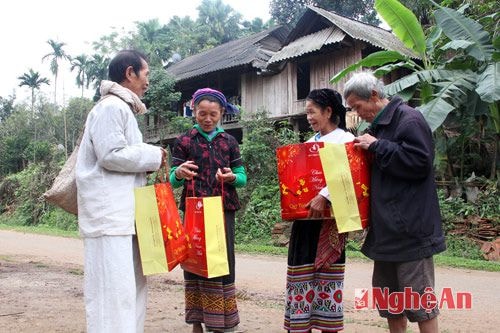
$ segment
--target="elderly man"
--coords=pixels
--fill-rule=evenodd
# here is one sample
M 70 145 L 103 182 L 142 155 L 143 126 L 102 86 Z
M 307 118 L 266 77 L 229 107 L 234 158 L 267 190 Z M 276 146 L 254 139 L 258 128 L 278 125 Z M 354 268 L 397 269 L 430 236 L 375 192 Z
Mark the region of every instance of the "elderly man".
M 371 178 L 371 225 L 361 251 L 375 261 L 372 282 L 374 288 L 388 288 L 390 292 L 403 292 L 407 288 L 421 295 L 434 288 L 434 272 L 433 255 L 445 250 L 445 245 L 433 169 L 434 148 L 431 131 L 421 113 L 403 102 L 397 95 L 390 100 L 385 96 L 383 83 L 370 72 L 356 73 L 345 85 L 344 94 L 347 105 L 363 119 L 371 123 L 367 134 L 354 138 L 355 146 L 365 149 L 373 153 L 373 160 Z M 437 306 L 430 312 L 426 312 L 425 308 L 412 306 L 401 313 L 379 309 L 380 315 L 388 320 L 390 332 L 406 332 L 407 320 L 418 323 L 420 332 L 438 332 L 437 316 L 439 312 Z
M 84 242 L 84 291 L 87 325 L 87 332 L 131 332 L 143 332 L 146 307 L 147 284 L 141 268 L 134 225 L 135 208 L 134 188 L 146 185 L 146 172 L 157 170 L 166 159 L 166 151 L 162 148 L 144 143 L 143 138 L 138 126 L 136 115 L 147 111 L 140 99 L 149 87 L 149 67 L 143 54 L 133 50 L 122 50 L 109 63 L 109 80 L 102 81 L 100 88 L 102 98 L 89 113 L 78 155 L 75 175 L 78 189 L 78 209 L 79 229 Z

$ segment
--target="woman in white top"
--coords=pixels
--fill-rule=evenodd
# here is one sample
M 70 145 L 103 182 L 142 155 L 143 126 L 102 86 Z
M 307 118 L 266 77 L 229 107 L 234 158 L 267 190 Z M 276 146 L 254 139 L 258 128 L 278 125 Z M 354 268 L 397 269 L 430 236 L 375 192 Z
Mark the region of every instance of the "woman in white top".
M 343 330 L 343 309 L 342 294 L 345 265 L 345 234 L 338 234 L 334 219 L 321 219 L 325 208 L 329 205 L 329 192 L 325 186 L 320 193 L 308 203 L 310 220 L 297 220 L 293 222 L 288 254 L 287 289 L 284 328 L 292 333 L 310 332 L 314 329 L 324 332 L 335 332 Z M 344 143 L 353 141 L 354 135 L 346 130 L 345 114 L 346 110 L 342 103 L 342 98 L 339 93 L 331 89 L 317 89 L 310 92 L 306 100 L 306 110 L 308 123 L 316 133 L 308 142 L 315 141 L 334 143 Z

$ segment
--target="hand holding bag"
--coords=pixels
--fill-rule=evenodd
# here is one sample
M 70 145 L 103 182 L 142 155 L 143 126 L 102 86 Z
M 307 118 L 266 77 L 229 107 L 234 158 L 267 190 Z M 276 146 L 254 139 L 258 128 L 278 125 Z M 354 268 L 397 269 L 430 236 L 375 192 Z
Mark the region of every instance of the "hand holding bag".
M 171 184 L 166 181 L 165 177 L 159 177 L 159 182 L 153 185 L 138 188 L 134 189 L 136 210 L 135 208 L 136 230 L 138 239 L 140 256 L 144 275 L 149 275 L 172 271 L 180 262 L 186 259 L 187 255 L 187 240 L 177 207 L 172 189 Z

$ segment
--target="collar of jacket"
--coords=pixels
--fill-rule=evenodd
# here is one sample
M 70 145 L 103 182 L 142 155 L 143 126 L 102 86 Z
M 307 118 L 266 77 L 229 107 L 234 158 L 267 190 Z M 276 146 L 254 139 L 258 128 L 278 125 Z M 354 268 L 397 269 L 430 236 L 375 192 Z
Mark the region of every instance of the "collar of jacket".
M 371 134 L 371 135 L 375 135 L 376 128 L 381 125 L 387 125 L 391 122 L 394 115 L 395 110 L 404 102 L 402 98 L 396 95 L 391 98 L 389 102 L 381 112 L 383 112 L 378 120 L 376 124 L 373 124 L 369 126 L 365 132 Z
M 377 127 L 379 125 L 388 125 L 391 121 L 395 111 L 403 102 L 403 99 L 396 95 L 391 98 L 391 99 L 389 103 L 385 106 L 383 113 L 377 123 Z
M 197 135 L 199 135 L 203 136 L 206 140 L 210 142 L 214 140 L 214 138 L 218 136 L 220 133 L 220 135 L 225 136 L 225 132 L 224 129 L 217 127 L 216 128 L 216 135 L 212 137 L 211 141 L 208 137 L 209 136 L 198 127 L 200 126 L 194 125 L 189 134 L 191 138 L 193 138 Z

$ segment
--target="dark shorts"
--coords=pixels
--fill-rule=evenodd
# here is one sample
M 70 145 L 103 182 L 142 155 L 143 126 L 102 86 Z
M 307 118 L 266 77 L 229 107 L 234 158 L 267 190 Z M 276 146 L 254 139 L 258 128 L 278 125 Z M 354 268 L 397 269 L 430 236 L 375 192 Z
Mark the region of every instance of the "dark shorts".
M 434 291 L 434 270 L 433 257 L 426 258 L 407 262 L 393 262 L 375 261 L 372 282 L 373 288 L 388 288 L 389 293 L 398 292 L 405 292 L 405 287 L 410 289 L 420 295 L 426 293 L 425 289 L 429 287 Z M 407 309 L 405 305 L 404 310 L 400 313 L 397 311 L 391 311 L 379 309 L 380 316 L 386 318 L 397 318 L 405 315 L 410 322 L 419 322 L 428 320 L 436 317 L 439 313 L 438 305 L 431 309 L 426 309 L 419 306 L 411 306 Z M 418 298 L 414 294 L 413 299 Z

